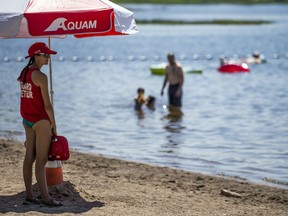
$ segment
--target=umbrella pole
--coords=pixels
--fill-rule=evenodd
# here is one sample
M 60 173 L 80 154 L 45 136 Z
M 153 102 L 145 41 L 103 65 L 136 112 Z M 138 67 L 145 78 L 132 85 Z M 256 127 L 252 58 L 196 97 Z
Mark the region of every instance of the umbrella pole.
M 63 178 L 62 165 L 61 161 L 48 161 L 45 166 L 46 179 L 47 183 L 48 186 L 61 184 L 63 182 Z M 53 93 L 54 95 L 53 89 L 52 70 L 52 60 L 50 57 L 49 65 L 50 83 L 50 95 L 52 107 L 54 108 L 53 103 Z M 51 37 L 48 37 L 48 44 L 50 50 L 51 48 Z
M 52 106 L 53 108 L 53 94 L 54 94 L 53 90 L 53 86 L 52 73 L 52 60 L 50 57 L 49 66 L 49 72 L 50 78 L 49 76 L 50 82 L 50 95 Z M 48 37 L 48 44 L 50 50 L 51 48 L 51 37 Z

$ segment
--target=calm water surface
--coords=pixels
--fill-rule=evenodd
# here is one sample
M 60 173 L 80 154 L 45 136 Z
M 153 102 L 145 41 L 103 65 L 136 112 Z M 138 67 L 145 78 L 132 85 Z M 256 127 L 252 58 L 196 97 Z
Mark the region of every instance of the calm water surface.
M 259 5 L 255 6 L 229 5 L 195 5 L 191 6 L 139 5 L 126 5 L 135 12 L 136 19 L 144 19 L 155 18 L 193 20 L 214 19 L 260 19 L 276 21 L 272 24 L 252 26 L 193 26 L 139 25 L 139 34 L 125 37 L 103 37 L 84 39 L 75 39 L 71 37 L 64 39 L 53 39 L 52 45 L 59 53 L 53 60 L 54 105 L 59 134 L 65 135 L 69 139 L 71 147 L 80 151 L 101 154 L 108 156 L 189 170 L 203 173 L 241 177 L 264 184 L 263 178 L 269 178 L 282 182 L 279 186 L 285 187 L 288 181 L 288 111 L 288 92 L 287 88 L 288 76 L 288 5 Z M 25 140 L 19 112 L 19 89 L 16 78 L 26 62 L 16 60 L 20 56 L 24 57 L 28 46 L 36 40 L 0 40 L 0 136 Z M 149 66 L 166 61 L 165 55 L 172 50 L 183 66 L 203 70 L 202 75 L 186 74 L 185 79 L 182 115 L 179 119 L 171 117 L 167 109 L 163 109 L 163 105 L 167 104 L 167 97 L 161 97 L 160 93 L 163 77 L 150 75 Z M 259 65 L 249 65 L 252 73 L 244 74 L 221 74 L 217 72 L 219 55 L 244 57 L 257 49 L 266 56 L 267 63 Z M 154 95 L 156 99 L 156 111 L 144 110 L 144 116 L 137 115 L 133 109 L 133 98 L 139 86 L 146 88 L 146 95 Z M 48 67 L 44 67 L 43 71 L 48 73 Z M 199 56 L 198 60 L 192 59 L 195 55 Z M 3 61 L 5 57 L 9 58 L 8 62 Z

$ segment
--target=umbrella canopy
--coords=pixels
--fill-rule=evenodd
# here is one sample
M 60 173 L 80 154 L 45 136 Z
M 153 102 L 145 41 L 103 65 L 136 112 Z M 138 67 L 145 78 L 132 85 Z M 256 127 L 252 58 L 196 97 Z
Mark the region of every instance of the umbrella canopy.
M 107 0 L 8 0 L 4 1 L 0 1 L 0 37 L 5 38 L 22 38 L 45 37 L 65 37 L 65 35 L 73 35 L 78 38 L 92 36 L 121 35 L 132 34 L 137 32 L 137 28 L 132 12 L 122 7 Z

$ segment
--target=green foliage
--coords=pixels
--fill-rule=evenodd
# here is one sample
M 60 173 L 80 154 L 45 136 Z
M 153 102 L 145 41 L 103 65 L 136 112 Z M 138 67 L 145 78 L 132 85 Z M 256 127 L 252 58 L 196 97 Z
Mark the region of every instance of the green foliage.
M 271 21 L 255 20 L 214 20 L 208 21 L 210 20 L 198 21 L 191 21 L 171 20 L 163 20 L 159 19 L 147 20 L 137 20 L 136 18 L 136 23 L 139 24 L 154 24 L 173 25 L 253 25 L 268 24 L 272 23 Z
M 116 3 L 146 3 L 165 4 L 216 4 L 220 3 L 239 4 L 251 4 L 270 3 L 288 3 L 288 0 L 111 0 L 114 1 Z

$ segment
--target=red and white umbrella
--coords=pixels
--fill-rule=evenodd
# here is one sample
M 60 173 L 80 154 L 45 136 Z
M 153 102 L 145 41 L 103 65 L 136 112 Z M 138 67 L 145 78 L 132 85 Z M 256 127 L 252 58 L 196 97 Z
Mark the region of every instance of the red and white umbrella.
M 137 28 L 132 12 L 116 4 L 107 0 L 2 0 L 0 3 L 0 37 L 5 38 L 22 38 L 45 37 L 63 37 L 70 34 L 76 37 L 98 36 L 115 35 L 123 35 L 137 33 Z
M 49 46 L 51 49 L 50 41 L 50 37 L 64 37 L 68 35 L 73 35 L 77 38 L 96 36 L 123 35 L 133 34 L 138 32 L 134 17 L 134 13 L 116 4 L 107 0 L 0 0 L 0 38 L 41 38 L 45 37 L 49 39 Z M 50 85 L 51 99 L 53 104 L 52 68 L 50 60 Z

